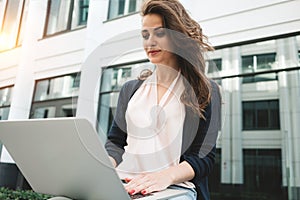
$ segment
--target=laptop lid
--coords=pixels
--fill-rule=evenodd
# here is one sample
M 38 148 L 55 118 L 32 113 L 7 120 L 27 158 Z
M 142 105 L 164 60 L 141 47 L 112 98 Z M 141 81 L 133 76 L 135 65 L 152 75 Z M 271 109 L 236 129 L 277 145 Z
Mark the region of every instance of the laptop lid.
M 9 121 L 0 121 L 0 140 L 5 146 L 24 176 L 31 186 L 36 192 L 60 196 L 65 196 L 75 199 L 120 199 L 125 200 L 130 198 L 109 159 L 108 155 L 95 130 L 89 121 L 85 119 L 75 118 L 54 118 L 52 119 L 40 119 Z M 186 192 L 176 190 L 168 190 L 154 194 L 152 199 L 165 199 L 171 196 L 176 196 L 181 195 Z
M 65 196 L 76 199 L 107 199 L 130 199 L 120 181 L 95 130 L 87 120 L 74 118 L 59 118 L 55 119 L 44 119 L 17 121 L 0 121 L 0 140 L 5 146 L 22 173 L 35 192 Z

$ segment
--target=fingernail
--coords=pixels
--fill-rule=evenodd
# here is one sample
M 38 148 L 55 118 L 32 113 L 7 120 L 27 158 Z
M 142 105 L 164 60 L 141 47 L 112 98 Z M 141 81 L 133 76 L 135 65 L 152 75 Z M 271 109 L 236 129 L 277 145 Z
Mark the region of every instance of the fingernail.
M 128 182 L 127 183 L 131 181 L 131 180 L 132 179 L 128 178 L 123 179 L 126 181 L 124 182 Z
M 135 190 L 132 190 L 129 192 L 131 195 L 135 193 Z
M 143 190 L 142 189 L 141 194 L 145 195 L 143 194 L 146 194 L 146 190 Z

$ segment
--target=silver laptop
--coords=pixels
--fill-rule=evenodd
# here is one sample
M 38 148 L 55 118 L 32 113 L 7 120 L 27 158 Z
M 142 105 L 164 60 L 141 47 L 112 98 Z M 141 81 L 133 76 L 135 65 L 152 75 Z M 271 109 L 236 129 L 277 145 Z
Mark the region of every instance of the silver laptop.
M 96 131 L 88 120 L 76 118 L 56 118 L 52 119 L 40 119 L 28 120 L 6 121 L 0 121 L 0 140 L 4 145 L 31 186 L 36 192 L 58 196 L 62 196 L 74 199 L 101 199 L 108 200 L 113 199 L 122 200 L 131 199 L 124 187 L 109 159 L 106 151 L 103 146 Z M 168 199 L 168 198 L 182 195 L 185 191 L 168 189 L 163 191 L 154 193 L 149 196 L 140 198 L 144 200 L 153 199 Z

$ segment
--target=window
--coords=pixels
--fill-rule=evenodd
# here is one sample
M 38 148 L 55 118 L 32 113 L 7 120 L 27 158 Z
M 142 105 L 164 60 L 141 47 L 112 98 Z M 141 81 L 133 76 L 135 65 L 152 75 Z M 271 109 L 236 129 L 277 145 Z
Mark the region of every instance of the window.
M 109 6 L 108 19 L 111 19 L 126 15 L 133 13 L 139 10 L 140 7 L 143 0 L 110 0 L 109 2 Z
M 242 56 L 242 72 L 245 73 L 254 73 L 258 72 L 265 71 L 272 69 L 275 62 L 276 54 L 274 53 L 267 53 L 269 54 L 250 55 L 246 56 Z M 243 83 L 247 83 L 263 81 L 276 80 L 277 80 L 277 75 L 274 73 L 266 73 L 268 74 L 255 75 L 251 75 L 243 78 Z
M 45 31 L 44 35 L 51 35 L 76 29 L 77 28 L 85 26 L 87 22 L 89 5 L 89 0 L 49 0 L 48 5 L 46 23 Z
M 11 85 L 10 87 L 0 88 L 0 120 L 7 120 L 8 118 L 10 107 L 12 95 L 13 88 Z
M 117 101 L 120 89 L 125 82 L 129 80 L 137 77 L 144 68 L 149 69 L 153 71 L 154 65 L 150 63 L 136 63 L 138 64 L 125 65 L 123 66 L 104 69 L 102 74 L 99 98 L 98 113 L 98 119 L 98 129 L 103 133 L 107 133 L 112 122 L 113 117 L 117 106 Z
M 4 10 L 2 26 L 0 30 L 0 51 L 2 51 L 14 48 L 17 46 L 22 44 L 25 27 L 25 22 L 27 18 L 28 6 L 29 0 L 8 0 L 6 1 L 0 1 L 0 10 L 2 6 L 2 8 L 5 8 L 1 10 Z M 1 16 L 0 15 L 0 20 L 1 20 Z M 1 21 L 0 22 L 1 25 Z
M 220 85 L 222 85 L 222 82 L 220 78 L 221 76 L 220 71 L 221 73 L 222 67 L 222 59 L 220 58 L 216 58 L 218 59 L 214 59 L 208 60 L 206 62 L 207 70 L 207 74 L 209 78 L 215 79 L 216 82 Z
M 222 69 L 222 59 L 220 58 L 218 59 L 216 59 L 208 60 L 208 73 L 213 73 L 220 72 Z
M 280 129 L 279 108 L 279 101 L 277 100 L 268 100 L 266 101 L 254 101 L 244 102 L 242 103 L 243 109 L 243 130 L 275 130 Z
M 79 16 L 78 25 L 86 25 L 87 23 L 88 16 L 89 4 L 89 0 L 80 0 L 79 3 Z
M 36 83 L 33 102 L 31 110 L 31 114 L 30 118 L 39 118 L 62 117 L 71 117 L 75 116 L 79 87 L 80 78 L 80 74 L 72 74 L 54 78 L 36 81 Z
M 282 167 L 281 150 L 277 149 L 247 149 L 243 150 L 244 176 L 245 180 L 244 184 L 245 190 L 242 190 L 247 194 L 251 194 L 254 196 L 248 199 L 274 199 L 278 200 L 287 199 L 287 194 L 285 190 L 282 186 Z
M 221 173 L 220 175 L 222 165 L 221 160 L 221 150 L 217 148 L 216 152 L 215 163 L 210 176 L 209 177 L 209 189 L 211 193 L 211 199 L 218 200 L 226 200 L 239 199 L 248 200 L 252 199 L 259 200 L 265 199 L 280 200 L 287 200 L 287 189 L 282 186 L 282 166 L 281 149 L 243 149 L 243 163 L 244 179 L 244 183 L 239 185 L 231 184 L 222 184 L 220 178 L 221 180 Z
M 29 0 L 26 0 L 24 4 L 23 9 L 21 21 L 20 29 L 17 41 L 17 46 L 19 46 L 23 43 L 25 28 L 26 20 L 27 22 L 28 8 Z

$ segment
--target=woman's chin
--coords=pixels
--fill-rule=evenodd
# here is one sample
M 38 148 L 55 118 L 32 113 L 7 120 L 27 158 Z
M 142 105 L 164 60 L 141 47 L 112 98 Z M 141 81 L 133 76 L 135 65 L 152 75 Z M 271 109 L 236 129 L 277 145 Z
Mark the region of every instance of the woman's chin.
M 149 61 L 154 64 L 162 64 L 162 63 L 161 59 L 153 58 L 149 58 Z

